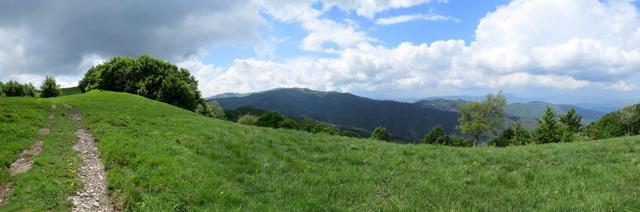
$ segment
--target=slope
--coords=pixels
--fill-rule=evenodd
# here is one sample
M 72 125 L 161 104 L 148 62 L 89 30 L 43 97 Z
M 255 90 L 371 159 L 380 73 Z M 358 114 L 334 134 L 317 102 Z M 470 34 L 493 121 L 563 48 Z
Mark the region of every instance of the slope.
M 319 135 L 290 130 L 252 127 L 208 118 L 169 105 L 128 94 L 108 92 L 91 92 L 86 94 L 63 97 L 64 101 L 77 107 L 84 115 L 83 120 L 97 139 L 107 171 L 109 191 L 114 200 L 118 200 L 121 208 L 135 210 L 315 210 L 501 210 L 529 209 L 534 210 L 639 210 L 640 204 L 636 198 L 640 190 L 640 136 L 580 143 L 527 146 L 508 148 L 456 148 L 427 145 L 402 145 L 369 140 Z
M 94 91 L 89 93 L 53 99 L 20 101 L 0 99 L 3 108 L 11 108 L 11 112 L 2 114 L 20 114 L 36 108 L 34 115 L 13 115 L 10 122 L 3 121 L 6 127 L 14 127 L 23 122 L 44 123 L 48 104 L 54 102 L 75 105 L 84 115 L 83 120 L 96 137 L 106 167 L 110 194 L 121 209 L 132 210 L 401 210 L 514 210 L 519 209 L 542 210 L 639 210 L 640 204 L 636 198 L 640 190 L 640 137 L 630 137 L 569 144 L 558 144 L 504 148 L 455 148 L 427 145 L 402 145 L 369 140 L 319 135 L 289 130 L 252 127 L 208 118 L 169 105 L 128 94 Z M 66 167 L 64 158 L 54 151 L 46 150 L 52 147 L 67 155 L 71 149 L 74 126 L 62 111 L 56 119 L 64 122 L 54 125 L 51 136 L 55 145 L 45 143 L 45 149 L 35 168 L 23 176 L 17 176 L 18 184 L 27 186 L 13 194 L 11 199 L 31 204 L 64 203 L 64 197 L 74 193 L 76 183 L 64 173 L 73 173 L 73 168 Z M 63 179 L 53 186 L 49 183 L 53 179 Z M 18 132 L 35 130 L 14 128 Z M 6 132 L 2 132 L 2 137 L 11 136 Z
M 293 117 L 309 117 L 317 120 L 342 126 L 350 126 L 370 131 L 379 126 L 384 126 L 394 137 L 406 140 L 416 140 L 427 131 L 436 125 L 440 124 L 450 133 L 454 133 L 457 120 L 457 113 L 422 107 L 409 103 L 374 100 L 346 93 L 316 91 L 305 89 L 291 88 L 293 89 L 278 89 L 252 94 L 247 96 L 215 99 L 224 109 L 233 109 L 247 105 L 262 109 L 277 111 Z

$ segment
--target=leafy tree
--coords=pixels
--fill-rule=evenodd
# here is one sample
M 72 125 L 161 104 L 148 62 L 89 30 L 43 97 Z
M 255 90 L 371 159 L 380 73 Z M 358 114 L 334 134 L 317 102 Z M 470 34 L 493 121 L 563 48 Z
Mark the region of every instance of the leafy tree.
M 205 116 L 206 116 L 219 119 L 225 119 L 225 113 L 222 107 L 221 107 L 217 101 L 209 101 L 211 102 L 200 104 L 198 104 L 197 107 L 196 112 Z
M 197 87 L 198 82 L 186 69 L 180 68 L 173 64 L 148 56 L 144 55 L 137 58 L 121 57 L 115 57 L 107 62 L 94 67 L 90 69 L 79 83 L 79 87 L 82 92 L 97 89 L 126 92 L 143 96 L 147 98 L 161 101 L 193 111 L 201 107 L 201 111 L 206 112 L 206 102 L 202 99 Z
M 621 111 L 617 111 L 606 114 L 599 119 L 593 122 L 586 127 L 586 131 L 588 135 L 591 139 L 602 139 L 616 137 L 624 136 L 626 133 L 626 128 L 621 122 Z
M 17 97 L 26 96 L 35 97 L 37 93 L 35 88 L 31 83 L 25 84 L 21 84 L 15 81 L 11 80 L 5 84 L 3 90 L 4 90 L 4 94 L 9 97 Z
M 263 127 L 280 128 L 282 122 L 286 119 L 280 113 L 274 112 L 273 111 L 264 114 L 258 118 L 256 125 L 259 126 Z
M 372 133 L 370 137 L 370 138 L 385 141 L 390 141 L 391 139 L 389 134 L 385 128 L 381 126 L 380 126 L 376 128 L 375 128 Z
M 575 133 L 579 131 L 582 126 L 581 121 L 582 123 L 582 117 L 576 112 L 575 108 L 570 108 L 565 114 L 560 117 L 560 122 L 567 126 L 569 131 Z
M 44 81 L 41 87 L 41 92 L 40 96 L 44 98 L 55 97 L 60 96 L 61 92 L 60 86 L 56 84 L 55 78 L 51 76 L 47 76 Z
M 440 125 L 438 125 L 434 127 L 424 136 L 423 143 L 433 144 L 437 144 L 442 142 L 443 137 L 447 136 L 446 135 L 444 130 L 442 126 Z
M 248 114 L 241 116 L 237 121 L 237 123 L 247 125 L 256 125 L 257 121 L 258 121 L 258 117 L 250 114 Z
M 625 135 L 632 135 L 636 132 L 634 128 L 636 124 L 640 119 L 640 106 L 638 105 L 630 105 L 623 107 L 620 111 L 620 121 L 623 126 L 624 126 L 625 130 Z
M 469 135 L 473 138 L 473 146 L 476 146 L 481 136 L 486 133 L 495 129 L 502 124 L 503 119 L 503 111 L 506 104 L 506 99 L 500 91 L 497 95 L 489 94 L 484 101 L 474 101 L 459 105 L 460 116 L 458 120 L 458 124 L 457 128 L 462 132 Z

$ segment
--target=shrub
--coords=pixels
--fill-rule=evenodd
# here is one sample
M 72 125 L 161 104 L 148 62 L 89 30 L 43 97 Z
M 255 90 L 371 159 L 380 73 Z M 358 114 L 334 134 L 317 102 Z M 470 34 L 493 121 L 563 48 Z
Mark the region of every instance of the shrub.
M 298 123 L 293 119 L 287 117 L 280 123 L 280 127 L 282 128 L 293 129 L 297 129 L 298 127 Z
M 433 144 L 437 144 L 443 142 L 442 138 L 446 136 L 444 129 L 441 125 L 438 125 L 434 127 L 424 136 L 423 143 Z
M 276 112 L 268 112 L 259 117 L 256 124 L 258 126 L 264 127 L 279 128 L 281 127 L 281 124 L 285 119 L 282 115 Z
M 512 145 L 528 145 L 531 141 L 531 135 L 520 123 L 516 123 L 516 124 L 504 130 L 500 135 L 489 142 L 489 145 L 500 147 L 504 147 Z
M 40 96 L 44 98 L 55 97 L 59 96 L 61 94 L 61 90 L 59 86 L 58 84 L 57 86 L 55 79 L 51 76 L 47 76 L 44 81 L 41 87 L 41 92 Z
M 258 121 L 258 117 L 250 114 L 248 114 L 241 116 L 237 121 L 237 123 L 247 125 L 256 125 L 257 121 Z
M 372 133 L 370 137 L 370 138 L 385 141 L 391 141 L 390 136 L 386 129 L 384 127 L 380 126 L 376 128 L 375 128 Z
M 0 82 L 0 97 L 1 97 L 5 96 L 4 89 L 4 83 Z

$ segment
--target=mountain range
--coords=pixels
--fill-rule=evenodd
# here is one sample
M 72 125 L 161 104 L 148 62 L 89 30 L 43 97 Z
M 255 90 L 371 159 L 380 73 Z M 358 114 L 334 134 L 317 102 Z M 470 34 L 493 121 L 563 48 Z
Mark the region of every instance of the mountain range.
M 455 133 L 458 115 L 457 106 L 469 100 L 459 99 L 431 98 L 410 103 L 387 100 L 377 100 L 359 96 L 349 93 L 317 91 L 303 88 L 280 88 L 266 91 L 247 94 L 229 93 L 208 98 L 210 102 L 216 100 L 225 110 L 230 110 L 245 106 L 249 106 L 261 109 L 276 111 L 292 117 L 307 117 L 341 127 L 370 131 L 379 126 L 384 126 L 394 138 L 409 141 L 420 139 L 426 132 L 436 125 L 440 125 L 449 133 Z M 529 102 L 525 103 L 511 103 L 505 109 L 506 122 L 505 127 L 520 121 L 526 128 L 533 128 L 536 124 L 535 118 L 539 117 L 548 104 L 558 112 L 564 112 L 574 106 L 568 105 L 557 105 L 541 102 Z M 586 124 L 605 114 L 598 111 L 575 107 L 578 113 L 582 115 Z

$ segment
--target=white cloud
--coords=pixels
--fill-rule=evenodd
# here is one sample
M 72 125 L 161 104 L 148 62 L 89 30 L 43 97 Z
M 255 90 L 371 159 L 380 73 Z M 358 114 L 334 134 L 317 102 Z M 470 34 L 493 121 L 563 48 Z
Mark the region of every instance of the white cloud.
M 606 89 L 622 91 L 628 92 L 636 89 L 636 86 L 633 84 L 629 84 L 625 82 L 622 81 L 618 81 L 618 82 L 611 84 L 605 87 Z
M 348 0 L 325 0 L 325 7 L 329 7 L 336 6 L 344 10 L 355 10 L 358 15 L 372 19 L 379 13 L 385 11 L 392 9 L 407 8 L 431 2 L 431 0 L 377 0 L 373 1 L 369 0 L 358 1 Z M 444 3 L 448 1 L 445 0 L 440 0 L 436 2 Z
M 406 22 L 417 21 L 419 20 L 435 22 L 446 21 L 460 22 L 460 20 L 452 17 L 445 16 L 434 14 L 412 14 L 410 15 L 402 15 L 384 18 L 380 18 L 376 20 L 376 23 L 380 25 L 390 25 L 402 23 Z
M 303 43 L 302 47 L 313 51 L 326 50 L 325 43 L 333 43 L 343 49 L 335 52 L 337 58 L 297 58 L 280 61 L 264 61 L 252 59 L 238 60 L 216 77 L 213 92 L 243 92 L 282 87 L 305 87 L 324 90 L 359 91 L 387 91 L 392 90 L 418 93 L 425 90 L 441 89 L 498 89 L 516 87 L 543 87 L 568 90 L 588 88 L 634 90 L 635 84 L 619 81 L 640 71 L 640 21 L 636 8 L 632 3 L 621 1 L 602 2 L 597 0 L 539 0 L 535 1 L 515 0 L 484 17 L 476 29 L 476 39 L 469 43 L 457 40 L 437 41 L 430 44 L 419 44 L 403 43 L 395 47 L 388 47 L 372 44 L 366 34 L 360 34 L 356 27 L 345 33 L 339 33 L 341 29 L 349 29 L 350 25 L 319 18 L 320 11 L 314 10 L 311 16 L 296 16 L 296 20 L 306 25 L 310 33 Z M 378 9 L 361 9 L 364 16 L 375 14 Z M 340 43 L 336 39 L 346 36 L 353 40 Z M 353 5 L 335 3 L 342 8 L 357 8 Z M 313 33 L 327 33 L 326 38 Z

